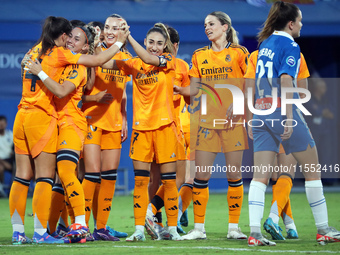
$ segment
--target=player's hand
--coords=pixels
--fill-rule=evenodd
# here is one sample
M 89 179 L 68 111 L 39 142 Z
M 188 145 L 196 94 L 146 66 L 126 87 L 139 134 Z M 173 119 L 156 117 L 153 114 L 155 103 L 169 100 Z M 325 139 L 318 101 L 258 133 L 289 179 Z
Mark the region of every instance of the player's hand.
M 104 104 L 109 104 L 113 101 L 113 97 L 112 94 L 108 93 L 105 93 L 108 91 L 106 90 L 102 91 L 100 91 L 100 92 L 96 94 L 96 102 Z
M 129 28 L 130 28 L 127 24 L 127 23 L 124 19 L 120 19 L 119 28 L 118 36 L 117 41 L 124 43 L 125 43 L 126 40 L 130 33 Z
M 42 72 L 42 67 L 40 63 L 36 58 L 33 62 L 32 60 L 28 61 L 28 62 L 24 69 L 29 71 L 35 75 L 37 75 L 41 70 Z
M 31 58 L 33 56 L 29 53 L 31 53 L 31 48 L 25 55 L 21 62 L 21 66 L 24 67 L 28 62 Z
M 285 133 L 281 134 L 281 138 L 283 142 L 284 141 L 288 140 L 291 136 L 293 132 L 293 129 L 291 124 L 289 124 L 284 127 L 284 132 Z M 286 124 L 288 122 L 287 120 Z
M 181 94 L 182 89 L 183 88 L 176 85 L 174 85 L 173 88 L 173 93 L 174 95 Z
M 101 41 L 101 30 L 99 26 L 96 26 L 95 29 L 96 34 L 94 40 L 94 45 L 97 46 Z
M 121 143 L 122 143 L 127 140 L 128 136 L 128 129 L 127 122 L 126 118 L 123 117 L 122 127 L 121 134 Z

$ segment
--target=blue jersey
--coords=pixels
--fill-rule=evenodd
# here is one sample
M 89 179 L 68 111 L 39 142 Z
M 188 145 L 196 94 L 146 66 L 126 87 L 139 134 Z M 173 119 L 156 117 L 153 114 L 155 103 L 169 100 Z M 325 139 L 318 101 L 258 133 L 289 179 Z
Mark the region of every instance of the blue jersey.
M 281 86 L 280 75 L 285 74 L 290 75 L 293 79 L 293 86 L 296 87 L 296 80 L 300 66 L 300 49 L 298 45 L 288 33 L 280 31 L 275 31 L 270 37 L 263 41 L 259 49 L 256 70 L 256 79 L 255 108 L 264 110 L 269 109 L 272 103 L 272 89 L 277 87 L 277 96 L 281 99 Z M 261 151 L 274 151 L 278 153 L 281 142 L 287 155 L 292 152 L 305 151 L 309 144 L 312 148 L 315 144 L 314 141 L 299 109 L 294 104 L 292 110 L 293 116 L 296 126 L 294 126 L 292 136 L 287 140 L 282 142 L 280 136 L 284 131 L 284 127 L 281 122 L 287 117 L 281 116 L 280 99 L 278 99 L 278 107 L 273 113 L 266 115 L 258 115 L 254 114 L 253 119 L 256 126 L 252 127 L 254 139 L 254 152 Z M 299 98 L 298 93 L 294 93 L 293 98 Z
M 293 77 L 294 85 L 296 88 L 296 79 L 299 71 L 300 63 L 300 47 L 289 34 L 279 31 L 275 31 L 269 38 L 263 41 L 259 49 L 258 58 L 256 68 L 256 99 L 272 96 L 272 88 L 276 87 L 278 90 L 278 97 L 281 97 L 281 93 L 280 76 L 283 74 L 287 74 Z M 294 92 L 294 99 L 299 95 Z

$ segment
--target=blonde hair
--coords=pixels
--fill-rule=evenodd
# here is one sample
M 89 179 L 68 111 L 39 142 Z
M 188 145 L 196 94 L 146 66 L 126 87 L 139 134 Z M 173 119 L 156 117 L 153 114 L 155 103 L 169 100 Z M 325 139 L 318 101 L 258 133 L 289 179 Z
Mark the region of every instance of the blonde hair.
M 165 43 L 166 47 L 165 46 L 164 52 L 167 52 L 173 54 L 171 55 L 176 55 L 176 51 L 175 48 L 170 39 L 170 36 L 166 27 L 163 23 L 157 23 L 148 31 L 146 36 L 153 32 L 157 32 L 161 34 L 162 34 L 165 39 Z
M 226 37 L 227 41 L 233 43 L 237 45 L 239 44 L 239 40 L 237 34 L 237 32 L 232 26 L 231 18 L 225 13 L 220 11 L 216 11 L 207 15 L 207 16 L 212 15 L 210 16 L 215 16 L 220 22 L 223 25 L 227 24 L 228 25 L 228 29 L 226 33 Z

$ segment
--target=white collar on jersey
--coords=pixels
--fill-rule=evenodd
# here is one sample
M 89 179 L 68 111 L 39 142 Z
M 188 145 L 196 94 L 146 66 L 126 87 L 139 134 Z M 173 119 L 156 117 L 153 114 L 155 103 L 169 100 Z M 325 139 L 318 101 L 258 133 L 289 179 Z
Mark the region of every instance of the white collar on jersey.
M 282 31 L 274 31 L 273 35 L 274 33 L 274 35 L 278 35 L 286 37 L 292 40 L 293 42 L 294 40 L 294 39 L 291 35 L 286 32 Z

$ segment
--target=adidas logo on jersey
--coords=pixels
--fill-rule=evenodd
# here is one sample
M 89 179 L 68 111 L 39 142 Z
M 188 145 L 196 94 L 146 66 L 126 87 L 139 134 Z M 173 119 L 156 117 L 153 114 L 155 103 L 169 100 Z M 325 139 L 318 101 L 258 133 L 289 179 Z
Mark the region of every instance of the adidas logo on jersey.
M 237 147 L 243 145 L 238 141 L 238 143 L 234 146 Z
M 66 141 L 64 139 L 62 143 L 59 144 L 62 145 L 67 145 Z
M 140 69 L 140 70 L 144 70 L 142 66 Z
M 175 153 L 171 153 L 173 154 L 169 157 L 171 158 L 175 158 L 176 156 L 176 154 Z
M 206 58 L 205 61 L 202 62 L 202 64 L 208 64 L 208 62 Z

